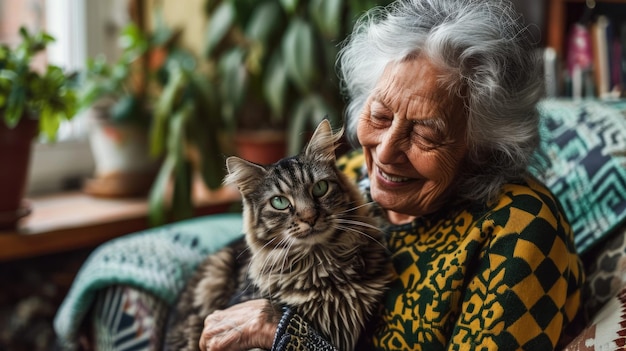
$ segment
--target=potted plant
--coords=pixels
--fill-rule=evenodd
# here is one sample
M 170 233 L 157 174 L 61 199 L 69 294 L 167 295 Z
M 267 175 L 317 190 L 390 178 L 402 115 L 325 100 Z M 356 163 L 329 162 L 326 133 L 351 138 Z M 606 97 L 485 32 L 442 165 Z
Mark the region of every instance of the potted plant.
M 79 98 L 81 108 L 87 110 L 90 118 L 90 142 L 95 164 L 95 175 L 85 183 L 84 192 L 98 196 L 139 196 L 147 194 L 149 190 L 159 165 L 159 159 L 150 156 L 148 137 L 153 117 L 152 105 L 155 98 L 150 93 L 153 85 L 159 85 L 158 72 L 162 69 L 164 52 L 172 35 L 168 33 L 164 35 L 149 35 L 132 22 L 121 30 L 119 41 L 122 50 L 120 56 L 114 63 L 108 63 L 104 56 L 89 59 L 86 68 L 81 74 L 81 87 Z
M 217 3 L 211 2 L 208 7 L 208 23 L 206 41 L 206 58 L 216 69 L 223 115 L 233 129 L 238 131 L 263 130 L 278 130 L 289 136 L 288 144 L 288 154 L 295 154 L 300 150 L 309 132 L 324 118 L 329 118 L 335 128 L 342 124 L 341 116 L 344 105 L 335 68 L 335 62 L 341 41 L 349 34 L 358 15 L 375 5 L 388 4 L 389 0 L 372 0 L 364 1 L 342 0 L 285 1 L 277 0 L 254 1 L 244 0 L 224 0 Z
M 168 29 L 158 11 L 155 17 L 154 31 L 150 33 L 132 23 L 121 31 L 122 54 L 116 62 L 109 64 L 102 58 L 91 59 L 82 77 L 81 107 L 98 111 L 93 136 L 99 140 L 112 139 L 106 144 L 119 153 L 125 145 L 130 147 L 130 151 L 139 157 L 133 161 L 125 161 L 129 157 L 110 157 L 111 153 L 102 151 L 103 146 L 95 146 L 92 139 L 92 150 L 102 153 L 106 162 L 114 160 L 116 165 L 127 164 L 135 167 L 121 174 L 118 168 L 112 174 L 105 164 L 98 173 L 98 160 L 96 159 L 97 176 L 90 184 L 105 184 L 101 187 L 86 187 L 87 191 L 99 195 L 139 195 L 148 194 L 150 221 L 154 226 L 170 221 L 191 217 L 193 213 L 193 189 L 198 179 L 210 188 L 220 187 L 224 172 L 222 150 L 212 133 L 224 129 L 217 118 L 218 102 L 207 74 L 201 70 L 195 56 L 178 44 L 179 30 Z M 137 171 L 137 165 L 149 166 L 146 171 Z M 205 160 L 203 154 L 213 155 Z M 159 161 L 154 168 L 154 160 Z M 111 179 L 116 181 L 111 187 Z
M 55 39 L 44 32 L 32 33 L 22 26 L 19 32 L 22 41 L 14 48 L 0 44 L 0 116 L 3 120 L 0 124 L 0 166 L 3 170 L 0 175 L 0 229 L 14 228 L 18 220 L 30 212 L 27 204 L 23 202 L 31 150 L 32 141 L 38 136 L 45 140 L 54 141 L 61 121 L 72 119 L 78 106 L 73 85 L 73 79 L 58 66 L 47 64 L 43 73 L 31 66 L 31 60 Z
M 193 213 L 193 194 L 196 181 L 210 189 L 220 188 L 224 174 L 224 147 L 221 141 L 221 133 L 225 128 L 219 113 L 220 103 L 209 72 L 205 72 L 199 67 L 197 58 L 187 50 L 176 48 L 168 57 L 165 64 L 165 82 L 160 97 L 155 106 L 154 119 L 150 135 L 150 148 L 153 155 L 162 156 L 164 160 L 150 193 L 149 201 L 151 223 L 156 224 L 191 217 Z

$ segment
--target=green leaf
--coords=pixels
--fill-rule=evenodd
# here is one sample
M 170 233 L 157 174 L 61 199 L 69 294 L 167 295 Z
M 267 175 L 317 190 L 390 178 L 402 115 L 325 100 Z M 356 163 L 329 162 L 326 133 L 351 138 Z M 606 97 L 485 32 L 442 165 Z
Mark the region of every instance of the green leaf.
M 167 123 L 169 116 L 175 108 L 177 97 L 185 87 L 186 81 L 184 74 L 178 65 L 170 65 L 169 79 L 167 84 L 164 88 L 160 98 L 157 102 L 155 109 L 153 124 L 150 133 L 150 151 L 152 156 L 157 157 L 163 154 L 166 142 L 165 139 L 167 128 L 168 128 Z
M 50 107 L 46 106 L 39 111 L 39 128 L 45 136 L 47 140 L 52 141 L 56 140 L 56 133 L 60 125 L 61 121 L 60 114 L 54 113 Z
M 206 42 L 205 55 L 210 56 L 215 48 L 221 41 L 229 31 L 235 18 L 236 13 L 233 4 L 229 1 L 223 1 L 215 10 L 212 16 L 210 17 L 206 32 Z
M 203 155 L 200 169 L 202 178 L 205 184 L 211 189 L 218 189 L 222 184 L 223 178 L 225 174 L 224 167 L 224 158 L 220 150 L 219 141 L 217 138 L 203 138 L 199 144 L 200 150 L 207 150 L 207 152 Z
M 189 218 L 193 216 L 192 186 L 193 174 L 193 168 L 191 163 L 187 160 L 181 160 L 181 162 L 177 163 L 174 173 L 174 187 L 172 197 L 172 220 L 176 221 Z
M 285 100 L 288 83 L 288 77 L 286 68 L 281 57 L 280 52 L 275 52 L 275 55 L 270 60 L 263 82 L 263 89 L 264 95 L 272 111 L 272 116 L 275 122 L 278 122 L 283 117 L 284 109 L 287 104 Z
M 194 113 L 194 106 L 189 102 L 183 105 L 172 118 L 170 122 L 170 132 L 168 136 L 168 153 L 176 160 L 173 172 L 172 197 L 171 201 L 172 219 L 177 220 L 191 217 L 193 208 L 191 196 L 192 183 L 193 179 L 193 170 L 190 163 L 185 157 L 185 140 L 188 140 L 186 136 L 186 125 L 190 118 Z
M 124 95 L 112 106 L 110 112 L 110 116 L 112 121 L 117 123 L 118 122 L 131 121 L 135 113 L 137 113 L 139 101 L 135 96 L 131 95 Z
M 30 66 L 31 59 L 39 52 L 45 49 L 47 44 L 54 41 L 53 37 L 43 32 L 31 34 L 25 27 L 21 27 L 20 34 L 22 41 L 13 49 L 5 45 L 0 45 L 0 106 L 3 116 L 3 122 L 9 127 L 15 127 L 23 117 L 39 118 L 40 132 L 50 140 L 55 140 L 61 120 L 73 118 L 76 108 L 77 99 L 72 86 L 73 80 L 70 76 L 65 74 L 61 68 L 53 65 L 45 65 L 46 71 L 42 73 L 38 70 L 32 70 Z
M 330 39 L 339 38 L 342 20 L 341 18 L 342 14 L 343 0 L 312 0 L 309 4 L 309 10 L 315 23 L 323 35 Z
M 287 71 L 289 75 L 301 92 L 306 93 L 311 89 L 310 85 L 314 75 L 314 59 L 315 55 L 314 50 L 314 36 L 313 31 L 309 23 L 301 19 L 294 19 L 288 28 L 283 39 L 282 48 L 283 57 L 285 61 Z
M 172 187 L 172 195 L 176 192 L 186 187 L 192 181 L 190 179 L 186 181 L 181 175 L 181 167 L 186 167 L 184 155 L 185 125 L 192 111 L 190 105 L 186 104 L 171 117 L 168 126 L 169 131 L 167 143 L 167 150 L 166 157 L 151 189 L 149 196 L 149 217 L 152 225 L 160 225 L 166 222 L 169 217 L 170 210 L 176 206 L 185 206 L 178 203 L 174 204 L 174 196 L 170 199 L 167 198 L 170 182 Z M 169 208 L 167 205 L 169 200 L 171 200 Z
M 153 44 L 158 46 L 166 44 L 170 40 L 174 34 L 174 31 L 169 27 L 167 25 L 163 15 L 162 7 L 157 7 L 154 13 L 154 29 L 151 40 Z
M 151 225 L 156 226 L 164 224 L 166 221 L 166 208 L 168 185 L 174 171 L 176 161 L 174 157 L 166 157 L 166 159 L 164 160 L 151 188 L 149 196 L 149 218 Z
M 10 128 L 15 127 L 24 113 L 26 105 L 26 91 L 25 87 L 21 86 L 14 86 L 9 95 L 7 99 L 7 106 L 4 112 L 5 116 L 4 116 L 6 124 Z
M 294 14 L 298 6 L 299 0 L 280 0 L 280 3 L 284 9 L 288 14 Z
M 267 45 L 268 40 L 282 25 L 281 8 L 276 2 L 264 2 L 255 9 L 245 29 L 246 35 L 250 39 L 255 40 Z
M 234 48 L 222 56 L 218 64 L 220 75 L 220 95 L 222 99 L 222 112 L 227 119 L 232 119 L 244 100 L 246 90 L 248 82 L 247 71 L 246 73 L 244 51 L 240 48 Z

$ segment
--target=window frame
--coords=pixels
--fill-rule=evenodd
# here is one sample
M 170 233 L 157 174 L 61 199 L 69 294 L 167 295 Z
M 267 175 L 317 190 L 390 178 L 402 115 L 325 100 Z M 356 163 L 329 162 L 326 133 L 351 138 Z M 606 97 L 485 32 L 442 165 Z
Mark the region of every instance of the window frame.
M 88 58 L 103 55 L 111 62 L 119 56 L 118 36 L 120 31 L 130 20 L 128 11 L 130 0 L 91 1 L 87 0 L 45 0 L 45 15 L 46 31 L 57 39 L 48 46 L 46 54 L 49 63 L 61 66 L 68 71 L 78 71 L 84 69 Z M 95 167 L 88 136 L 91 122 L 85 112 L 78 114 L 72 121 L 62 125 L 59 132 L 59 139 L 53 143 L 34 143 L 27 187 L 27 195 L 31 196 L 61 191 L 79 186 L 82 180 L 93 175 Z

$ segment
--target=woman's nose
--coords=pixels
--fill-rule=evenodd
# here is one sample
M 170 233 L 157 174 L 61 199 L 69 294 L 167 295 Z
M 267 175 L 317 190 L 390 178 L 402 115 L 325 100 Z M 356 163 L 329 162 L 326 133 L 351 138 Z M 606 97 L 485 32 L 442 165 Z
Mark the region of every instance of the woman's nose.
M 399 162 L 404 156 L 404 147 L 406 146 L 407 138 L 399 129 L 392 126 L 391 128 L 387 129 L 383 135 L 377 148 L 377 154 L 380 162 L 389 164 Z

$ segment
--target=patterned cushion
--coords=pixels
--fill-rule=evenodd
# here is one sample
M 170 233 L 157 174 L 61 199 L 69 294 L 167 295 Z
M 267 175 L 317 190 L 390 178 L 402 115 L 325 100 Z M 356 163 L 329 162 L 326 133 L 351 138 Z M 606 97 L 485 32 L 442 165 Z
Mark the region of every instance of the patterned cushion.
M 168 308 L 165 302 L 157 298 L 152 294 L 127 286 L 116 285 L 101 291 L 97 294 L 95 308 L 92 317 L 92 325 L 94 338 L 93 345 L 96 350 L 115 350 L 119 351 L 142 350 L 161 350 L 161 336 L 166 321 Z
M 595 351 L 593 350 L 611 351 L 624 350 L 626 345 L 626 287 L 623 287 L 595 316 L 590 326 L 586 329 L 563 350 L 568 351 Z
M 626 218 L 626 140 L 626 120 L 623 113 L 625 105 L 589 100 L 578 101 L 566 100 L 545 100 L 540 104 L 541 118 L 542 143 L 537 158 L 540 167 L 535 173 L 558 197 L 569 219 L 575 234 L 575 243 L 579 252 L 583 253 L 597 243 Z
M 586 270 L 587 281 L 583 287 L 583 296 L 585 296 L 583 306 L 586 316 L 594 316 L 602 306 L 618 293 L 622 286 L 626 286 L 626 224 L 622 224 L 603 242 L 588 251 L 583 257 L 584 263 Z

